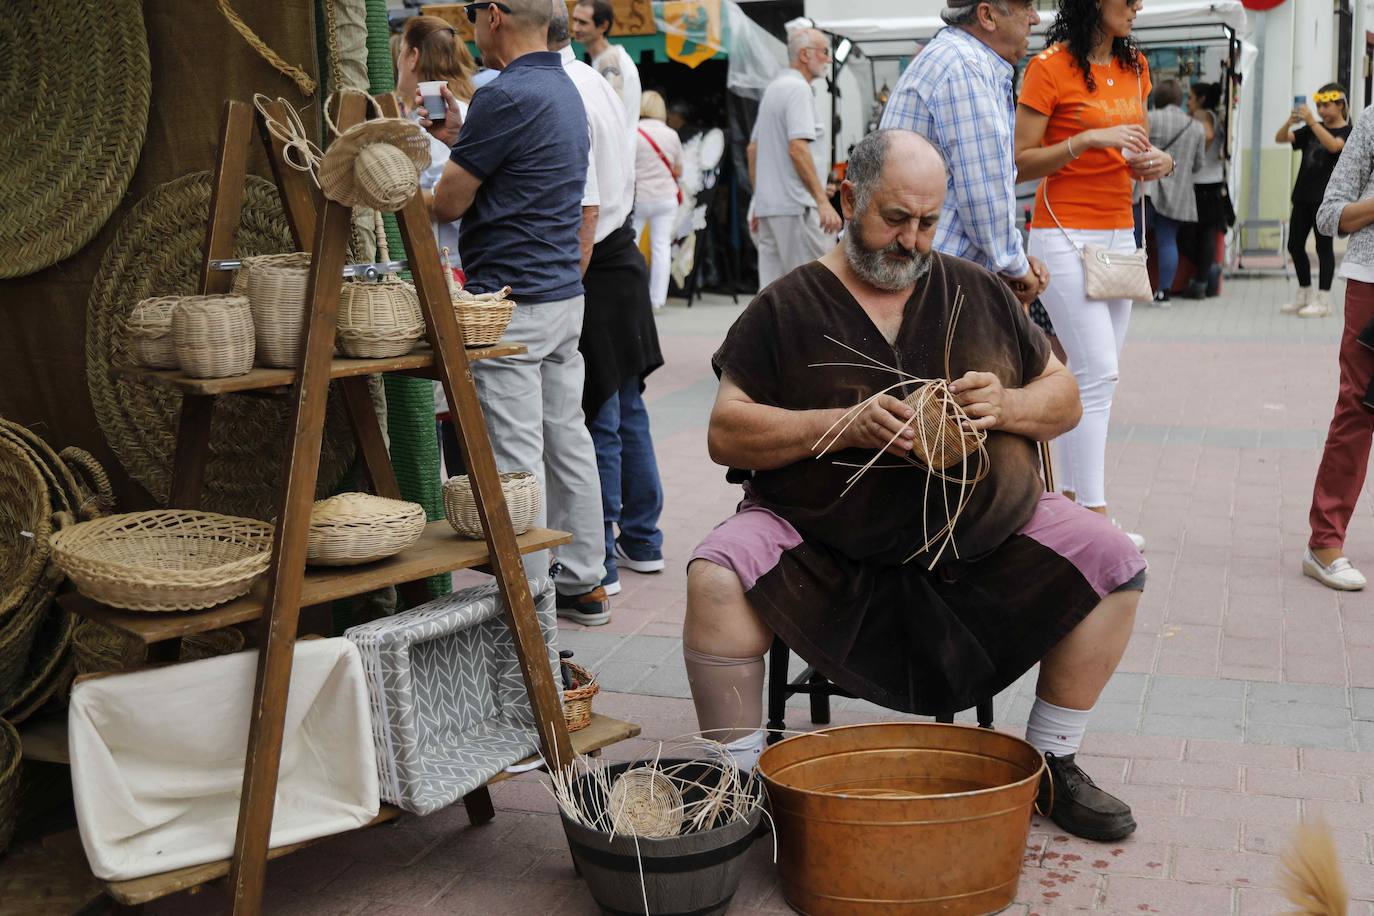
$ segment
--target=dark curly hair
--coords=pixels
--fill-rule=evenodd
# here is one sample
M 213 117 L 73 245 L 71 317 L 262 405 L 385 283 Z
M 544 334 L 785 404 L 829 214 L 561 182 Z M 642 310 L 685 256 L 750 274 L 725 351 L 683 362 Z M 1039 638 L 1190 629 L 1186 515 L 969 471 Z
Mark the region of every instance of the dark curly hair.
M 1063 43 L 1083 73 L 1088 90 L 1095 93 L 1096 85 L 1092 73 L 1089 56 L 1099 40 L 1099 25 L 1101 14 L 1097 0 L 1059 0 L 1057 16 L 1046 33 L 1046 44 Z M 1140 49 L 1133 37 L 1113 39 L 1112 54 L 1123 66 L 1140 73 Z

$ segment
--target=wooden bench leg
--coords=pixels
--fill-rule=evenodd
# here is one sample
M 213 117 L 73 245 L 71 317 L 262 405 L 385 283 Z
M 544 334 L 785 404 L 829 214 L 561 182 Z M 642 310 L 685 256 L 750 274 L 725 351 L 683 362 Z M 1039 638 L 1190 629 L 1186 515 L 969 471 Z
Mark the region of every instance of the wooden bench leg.
M 769 668 L 767 690 L 768 702 L 767 740 L 770 745 L 782 739 L 782 733 L 786 728 L 785 715 L 788 681 L 789 649 L 781 640 L 775 638 L 769 652 Z
M 494 808 L 488 787 L 482 786 L 464 796 L 463 802 L 471 824 L 477 826 L 490 822 L 495 816 Z

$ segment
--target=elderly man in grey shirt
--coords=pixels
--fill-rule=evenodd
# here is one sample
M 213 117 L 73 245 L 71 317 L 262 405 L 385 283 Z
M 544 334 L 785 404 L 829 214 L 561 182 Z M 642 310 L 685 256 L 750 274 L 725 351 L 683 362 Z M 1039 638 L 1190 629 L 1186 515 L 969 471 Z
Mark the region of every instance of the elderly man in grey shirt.
M 810 147 L 819 133 L 810 83 L 824 74 L 830 62 L 830 46 L 824 35 L 814 28 L 792 31 L 788 41 L 789 67 L 770 83 L 762 98 L 747 153 L 750 182 L 754 192 L 750 230 L 756 233 L 760 290 L 805 263 L 815 259 L 832 247 L 842 221 L 826 196 L 822 177 L 817 174 Z
M 1183 224 L 1197 222 L 1194 176 L 1203 167 L 1206 141 L 1204 126 L 1181 109 L 1182 87 L 1176 79 L 1163 79 L 1154 90 L 1155 109 L 1149 114 L 1149 138 L 1153 146 L 1170 154 L 1175 164 L 1174 170 L 1154 183 L 1147 192 L 1151 207 L 1150 225 L 1155 235 L 1158 265 L 1158 287 L 1154 296 L 1156 305 L 1167 308 L 1178 265 L 1178 233 Z

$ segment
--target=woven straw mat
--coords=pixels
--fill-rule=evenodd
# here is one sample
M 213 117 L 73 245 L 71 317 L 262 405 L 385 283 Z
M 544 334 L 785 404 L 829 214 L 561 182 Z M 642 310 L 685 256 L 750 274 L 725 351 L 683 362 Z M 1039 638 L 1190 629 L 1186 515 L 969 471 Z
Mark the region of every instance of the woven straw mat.
M 88 303 L 86 347 L 87 379 L 94 410 L 103 433 L 129 474 L 162 505 L 167 504 L 181 398 L 178 393 L 158 387 L 114 380 L 109 376 L 110 365 L 130 365 L 131 358 L 120 320 L 142 299 L 155 295 L 195 294 L 211 193 L 210 172 L 188 174 L 156 188 L 130 211 L 105 255 Z M 228 397 L 216 399 L 202 509 L 266 520 L 275 510 L 275 494 L 289 441 L 289 404 L 286 398 Z M 236 256 L 285 252 L 293 246 L 274 186 L 259 177 L 248 177 L 236 250 Z M 318 482 L 320 496 L 333 491 L 352 463 L 354 447 L 343 399 L 331 390 Z
M 95 236 L 121 201 L 139 159 L 147 127 L 151 84 L 148 47 L 140 0 L 31 0 L 6 5 L 0 28 L 0 124 L 0 222 L 0 278 L 27 275 L 71 256 Z

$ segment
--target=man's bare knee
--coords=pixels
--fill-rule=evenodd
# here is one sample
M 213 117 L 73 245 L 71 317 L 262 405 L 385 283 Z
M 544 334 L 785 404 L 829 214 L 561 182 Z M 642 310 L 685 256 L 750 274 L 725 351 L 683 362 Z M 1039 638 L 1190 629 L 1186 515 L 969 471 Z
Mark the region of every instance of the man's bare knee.
M 696 559 L 690 564 L 688 572 L 688 596 L 684 629 L 684 643 L 695 650 L 719 656 L 744 658 L 762 656 L 771 644 L 772 634 L 747 601 L 743 587 L 737 575 L 731 570 L 704 559 Z

